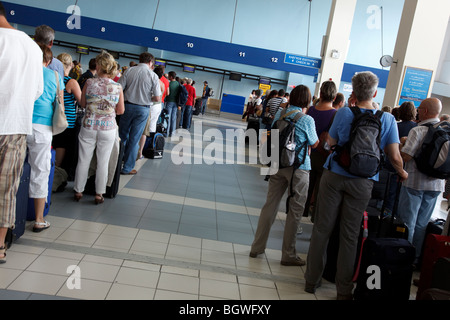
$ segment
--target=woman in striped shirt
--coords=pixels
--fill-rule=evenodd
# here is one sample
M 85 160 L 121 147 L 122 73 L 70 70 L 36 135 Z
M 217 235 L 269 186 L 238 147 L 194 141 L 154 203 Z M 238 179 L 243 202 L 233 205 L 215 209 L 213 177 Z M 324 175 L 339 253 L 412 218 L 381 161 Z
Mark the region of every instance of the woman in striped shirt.
M 64 82 L 65 86 L 64 95 L 64 100 L 65 112 L 69 126 L 63 133 L 53 136 L 53 147 L 56 152 L 55 162 L 57 167 L 61 167 L 68 171 L 75 165 L 76 157 L 75 159 L 77 142 L 77 137 L 75 125 L 76 119 L 76 103 L 81 101 L 81 89 L 77 81 L 68 76 L 73 66 L 72 56 L 66 53 L 62 53 L 56 57 L 63 63 L 64 69 Z

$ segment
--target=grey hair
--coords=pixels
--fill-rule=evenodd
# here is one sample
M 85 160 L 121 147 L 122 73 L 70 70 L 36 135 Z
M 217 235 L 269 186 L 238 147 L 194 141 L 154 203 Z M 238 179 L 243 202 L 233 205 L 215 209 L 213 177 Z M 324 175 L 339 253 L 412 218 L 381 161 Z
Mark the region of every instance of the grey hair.
M 41 43 L 45 45 L 49 45 L 55 38 L 55 30 L 50 27 L 46 25 L 40 25 L 42 26 L 38 26 L 35 30 L 35 33 L 34 40 L 39 43 Z
M 369 71 L 359 72 L 353 76 L 352 81 L 353 91 L 355 96 L 358 101 L 368 101 L 372 100 L 377 90 L 379 82 L 379 78 L 373 73 Z

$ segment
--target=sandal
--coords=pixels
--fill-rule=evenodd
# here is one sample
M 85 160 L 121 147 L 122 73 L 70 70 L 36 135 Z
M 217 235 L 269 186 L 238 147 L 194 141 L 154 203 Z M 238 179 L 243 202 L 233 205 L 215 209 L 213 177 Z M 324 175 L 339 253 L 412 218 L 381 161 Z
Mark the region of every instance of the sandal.
M 4 256 L 0 258 L 0 264 L 2 264 L 6 263 L 6 247 L 1 247 L 0 250 L 0 255 L 2 255 Z
M 95 201 L 94 199 L 96 205 L 104 203 L 104 197 L 102 195 L 98 194 L 96 194 L 95 199 Z
M 78 202 L 82 199 L 83 195 L 82 193 L 75 192 L 74 196 L 74 200 Z
M 49 228 L 50 227 L 50 223 L 46 221 L 42 222 L 36 222 L 34 223 L 33 232 L 38 233 L 44 230 Z

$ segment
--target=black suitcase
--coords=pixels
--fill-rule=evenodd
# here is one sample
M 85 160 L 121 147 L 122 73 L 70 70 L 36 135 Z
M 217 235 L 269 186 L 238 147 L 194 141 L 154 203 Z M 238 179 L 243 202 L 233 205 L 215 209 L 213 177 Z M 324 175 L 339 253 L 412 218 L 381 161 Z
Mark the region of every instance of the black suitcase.
M 442 257 L 438 259 L 433 267 L 433 271 L 431 284 L 431 288 L 441 289 L 443 290 L 450 291 L 450 257 Z
M 149 137 L 147 137 L 143 150 L 143 156 L 150 159 L 162 159 L 163 157 L 164 148 L 165 144 L 165 140 L 164 136 L 160 133 L 151 133 Z
M 193 110 L 193 115 L 197 115 L 196 116 L 200 114 L 201 110 L 202 100 L 202 98 L 198 98 L 195 100 L 195 104 Z
M 246 129 L 247 131 L 251 130 L 255 130 L 256 134 L 257 142 L 259 145 L 259 136 L 260 122 L 260 118 L 250 117 L 248 119 L 247 129 Z M 249 136 L 246 136 L 246 142 L 250 141 L 249 140 Z
M 103 197 L 113 198 L 117 195 L 119 187 L 120 179 L 120 174 L 123 160 L 124 152 L 124 146 L 122 141 L 120 139 L 119 148 L 119 152 L 117 164 L 113 180 L 110 186 L 106 186 L 106 192 Z M 94 195 L 96 194 L 95 185 L 95 175 L 92 175 L 87 181 L 84 192 L 85 194 Z
M 360 271 L 354 295 L 354 300 L 384 300 L 388 301 L 399 300 L 410 300 L 410 289 L 412 281 L 413 268 L 413 264 L 415 257 L 415 248 L 406 239 L 398 238 L 368 238 L 365 243 L 362 253 Z
M 27 220 L 29 189 L 31 167 L 27 160 L 25 160 L 18 190 L 16 196 L 16 216 L 15 225 L 14 229 L 8 229 L 5 241 L 6 248 L 10 248 L 13 242 L 20 238 L 24 233 Z

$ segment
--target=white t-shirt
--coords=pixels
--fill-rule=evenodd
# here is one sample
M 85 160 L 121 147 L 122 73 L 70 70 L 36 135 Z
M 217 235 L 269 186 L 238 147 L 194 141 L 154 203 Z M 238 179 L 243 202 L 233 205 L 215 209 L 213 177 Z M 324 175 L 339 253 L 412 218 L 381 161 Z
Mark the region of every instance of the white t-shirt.
M 43 55 L 42 51 L 36 43 L 25 33 L 16 29 L 0 28 L 0 135 L 25 134 L 32 134 L 32 119 L 34 103 L 40 96 L 43 92 Z

